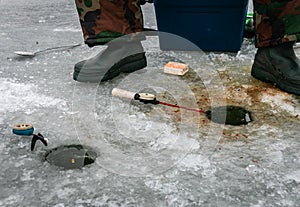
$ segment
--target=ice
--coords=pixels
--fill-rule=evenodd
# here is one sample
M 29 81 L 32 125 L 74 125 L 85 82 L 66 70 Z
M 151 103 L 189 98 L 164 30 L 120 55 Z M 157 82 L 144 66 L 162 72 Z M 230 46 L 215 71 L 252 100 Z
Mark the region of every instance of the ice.
M 105 83 L 79 83 L 72 80 L 74 63 L 93 56 L 106 47 L 89 48 L 84 46 L 65 51 L 58 51 L 40 54 L 30 59 L 13 56 L 16 50 L 33 51 L 50 47 L 83 42 L 74 1 L 40 1 L 27 0 L 26 4 L 16 1 L 2 0 L 0 4 L 4 8 L 0 26 L 2 41 L 0 55 L 1 62 L 0 73 L 0 206 L 10 207 L 25 206 L 140 206 L 144 207 L 161 206 L 244 206 L 259 207 L 288 206 L 293 207 L 299 205 L 300 184 L 299 97 L 285 93 L 270 84 L 265 84 L 252 78 L 250 72 L 256 50 L 253 40 L 244 40 L 241 50 L 237 54 L 220 52 L 201 52 L 193 54 L 159 50 L 158 38 L 154 36 L 149 37 L 142 43 L 145 48 L 148 64 L 146 69 L 118 77 Z M 111 96 L 111 90 L 116 87 L 136 92 L 144 91 L 156 94 L 159 100 L 193 108 L 200 108 L 207 110 L 211 104 L 216 105 L 232 104 L 242 106 L 253 113 L 254 121 L 245 126 L 225 126 L 210 122 L 205 115 L 160 105 L 152 105 Z M 95 163 L 77 170 L 64 170 L 45 162 L 44 155 L 50 149 L 67 144 L 83 144 L 91 147 L 99 154 Z M 47 148 L 38 142 L 34 151 L 30 151 L 31 137 L 23 137 L 12 134 L 12 125 L 22 123 L 33 123 L 36 133 L 40 132 L 50 140 Z M 194 68 L 182 77 L 163 74 L 164 63 L 171 61 L 187 61 Z M 153 5 L 148 4 L 143 7 L 146 26 L 150 28 L 156 28 Z M 216 95 L 219 90 L 225 92 Z
M 298 171 L 294 171 L 287 174 L 286 177 L 287 179 L 297 181 L 295 182 L 300 183 L 300 170 L 296 170 Z
M 297 100 L 290 96 L 284 93 L 279 93 L 275 94 L 264 94 L 261 100 L 263 101 L 261 102 L 265 102 L 270 104 L 272 108 L 275 108 L 275 112 L 277 108 L 279 108 L 288 112 L 295 116 L 295 115 L 300 114 L 300 108 Z
M 1 106 L 0 111 L 1 113 L 8 112 L 23 111 L 27 114 L 33 113 L 37 109 L 35 108 L 40 108 L 44 107 L 46 108 L 50 107 L 54 107 L 61 110 L 65 110 L 66 101 L 60 99 L 56 99 L 52 97 L 45 96 L 44 94 L 40 94 L 36 92 L 37 90 L 37 86 L 33 84 L 29 84 L 19 83 L 14 80 L 5 79 L 1 78 L 0 80 L 1 82 L 0 89 L 2 93 L 2 97 L 0 101 Z M 35 77 L 30 75 L 29 79 L 33 79 Z M 25 75 L 24 78 L 28 78 Z
M 80 32 L 81 30 L 77 28 L 65 27 L 63 28 L 56 28 L 52 31 L 57 32 Z

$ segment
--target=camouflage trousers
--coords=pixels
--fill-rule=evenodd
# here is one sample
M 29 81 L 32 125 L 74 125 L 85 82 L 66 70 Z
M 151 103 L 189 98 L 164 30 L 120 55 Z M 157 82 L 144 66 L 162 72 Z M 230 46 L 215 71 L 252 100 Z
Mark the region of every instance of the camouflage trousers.
M 100 44 L 104 44 L 114 39 L 127 34 L 143 31 L 143 17 L 140 5 L 140 0 L 75 0 L 76 5 L 83 34 L 85 43 L 91 46 Z M 291 41 L 300 41 L 300 0 L 253 0 L 255 13 L 254 21 L 256 34 L 256 47 L 265 47 Z
M 256 47 L 264 47 L 281 44 L 281 43 L 300 40 L 300 0 L 253 0 L 255 16 L 254 21 L 256 36 Z
M 76 5 L 83 34 L 85 43 L 91 46 L 104 44 L 114 39 L 124 35 L 143 31 L 143 18 L 141 9 L 140 4 L 140 0 L 75 0 Z

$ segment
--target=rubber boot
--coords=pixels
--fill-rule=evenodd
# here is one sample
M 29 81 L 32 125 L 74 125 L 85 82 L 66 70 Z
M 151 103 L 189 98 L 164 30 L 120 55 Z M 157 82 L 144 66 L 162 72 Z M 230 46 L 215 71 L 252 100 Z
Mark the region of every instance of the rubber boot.
M 255 78 L 265 82 L 275 83 L 278 87 L 284 91 L 298 95 L 300 95 L 300 60 L 296 56 L 293 47 L 294 42 L 288 42 L 280 45 L 268 47 L 258 48 L 252 67 L 251 75 Z
M 147 66 L 146 56 L 140 41 L 114 41 L 111 43 L 107 43 L 108 47 L 103 51 L 98 54 L 94 57 L 87 60 L 82 61 L 76 64 L 74 68 L 73 79 L 80 82 L 100 82 L 106 81 L 112 79 L 122 73 L 128 73 L 136 71 L 141 69 Z

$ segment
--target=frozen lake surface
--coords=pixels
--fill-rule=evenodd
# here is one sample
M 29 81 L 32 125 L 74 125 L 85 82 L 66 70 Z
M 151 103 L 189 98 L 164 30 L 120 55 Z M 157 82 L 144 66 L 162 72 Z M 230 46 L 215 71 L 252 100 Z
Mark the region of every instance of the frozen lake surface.
M 23 2 L 15 0 L 2 0 L 0 3 L 3 10 L 0 27 L 1 46 L 0 85 L 1 96 L 0 101 L 0 206 L 57 206 L 144 206 L 247 206 L 251 207 L 300 206 L 300 139 L 299 135 L 300 111 L 300 97 L 280 91 L 272 85 L 263 83 L 252 78 L 250 74 L 251 66 L 256 50 L 252 40 L 245 39 L 240 52 L 236 54 L 216 52 L 181 53 L 160 50 L 157 37 L 148 37 L 143 43 L 149 65 L 144 69 L 128 75 L 122 75 L 108 82 L 98 84 L 74 82 L 72 78 L 74 63 L 95 55 L 105 47 L 91 48 L 83 45 L 69 50 L 62 50 L 39 54 L 32 58 L 17 57 L 13 52 L 22 50 L 31 51 L 52 47 L 82 43 L 82 37 L 74 2 L 56 0 L 52 1 L 30 0 Z M 133 91 L 155 93 L 159 100 L 189 107 L 208 110 L 210 106 L 229 105 L 243 106 L 252 113 L 254 121 L 244 126 L 225 126 L 211 122 L 201 114 L 158 105 L 147 105 L 134 101 L 112 97 L 111 92 L 115 87 Z M 96 162 L 81 169 L 66 170 L 49 164 L 43 159 L 48 149 L 71 144 L 81 144 L 91 147 L 98 155 Z M 47 147 L 38 142 L 34 151 L 30 151 L 31 137 L 12 135 L 12 126 L 18 123 L 32 123 L 36 133 L 40 132 L 50 140 Z M 162 68 L 170 60 L 183 60 L 194 67 L 185 76 L 181 77 L 164 74 Z M 145 14 L 145 26 L 149 28 L 157 28 L 152 5 L 143 6 Z M 300 49 L 296 49 L 297 54 L 300 58 Z

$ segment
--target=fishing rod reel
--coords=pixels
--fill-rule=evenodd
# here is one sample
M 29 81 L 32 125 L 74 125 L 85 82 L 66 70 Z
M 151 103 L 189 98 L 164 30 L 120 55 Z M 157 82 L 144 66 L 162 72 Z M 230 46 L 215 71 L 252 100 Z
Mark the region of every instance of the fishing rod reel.
M 159 101 L 157 100 L 155 95 L 154 94 L 146 93 L 136 93 L 134 96 L 134 100 L 137 100 L 143 103 L 148 104 L 148 103 L 153 104 L 159 104 Z
M 143 103 L 148 104 L 148 103 L 153 104 L 157 104 L 161 103 L 157 100 L 155 95 L 154 94 L 146 93 L 137 93 L 117 88 L 114 88 L 112 91 L 112 95 L 115 96 L 123 98 L 131 99 L 132 100 L 137 100 Z

